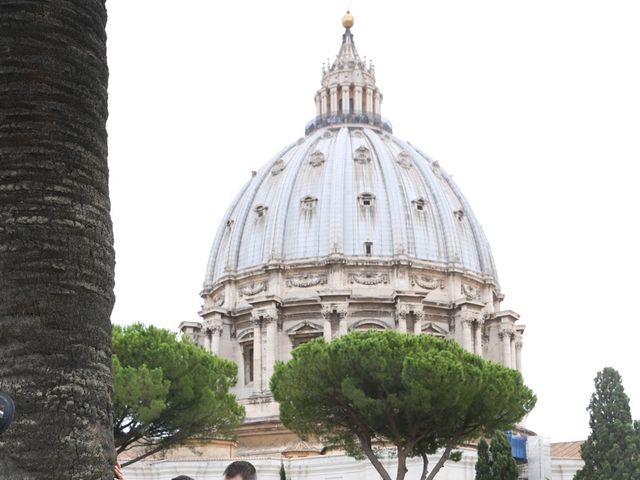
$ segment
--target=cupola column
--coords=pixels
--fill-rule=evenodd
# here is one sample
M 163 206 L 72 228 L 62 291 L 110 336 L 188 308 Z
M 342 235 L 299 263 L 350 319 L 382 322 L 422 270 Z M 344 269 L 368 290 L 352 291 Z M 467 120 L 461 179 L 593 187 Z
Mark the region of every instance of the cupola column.
M 337 86 L 334 86 L 330 88 L 330 114 L 334 115 L 338 113 L 338 103 Z
M 372 88 L 367 87 L 366 90 L 366 114 L 372 114 L 373 112 L 373 93 L 371 89 Z
M 321 114 L 321 97 L 319 93 L 317 93 L 314 99 L 315 100 L 316 112 L 316 116 L 320 116 Z
M 351 113 L 350 110 L 350 101 L 349 103 L 350 97 L 350 88 L 349 84 L 345 84 L 341 86 L 342 90 L 342 112 L 343 114 L 347 114 Z
M 374 91 L 374 114 L 379 115 L 381 115 L 381 100 L 382 102 L 381 94 L 379 90 Z
M 354 104 L 354 111 L 353 113 L 357 114 L 361 114 L 362 112 L 362 98 L 363 88 L 360 86 L 356 86 L 354 90 L 355 95 Z
M 320 92 L 321 100 L 321 107 L 320 114 L 325 116 L 328 112 L 327 111 L 327 93 L 326 89 L 322 89 L 321 94 Z

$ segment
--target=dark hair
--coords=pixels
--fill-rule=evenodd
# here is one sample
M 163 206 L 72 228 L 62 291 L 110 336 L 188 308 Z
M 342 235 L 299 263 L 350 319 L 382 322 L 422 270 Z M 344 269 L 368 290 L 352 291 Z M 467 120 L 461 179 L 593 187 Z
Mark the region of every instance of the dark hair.
M 235 461 L 228 465 L 224 472 L 224 478 L 232 478 L 240 474 L 243 480 L 257 480 L 256 470 L 254 466 L 250 463 L 245 461 Z
M 171 480 L 194 480 L 193 478 L 185 475 L 180 475 L 177 477 L 175 477 Z

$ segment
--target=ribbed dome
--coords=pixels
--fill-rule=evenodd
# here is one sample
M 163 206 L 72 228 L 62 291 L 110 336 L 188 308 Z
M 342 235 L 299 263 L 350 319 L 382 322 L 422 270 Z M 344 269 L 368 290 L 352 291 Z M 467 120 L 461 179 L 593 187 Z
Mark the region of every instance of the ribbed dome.
M 469 270 L 497 284 L 497 277 L 488 242 L 468 203 L 449 175 L 433 160 L 409 144 L 378 128 L 364 125 L 348 124 L 317 129 L 296 143 L 288 146 L 252 177 L 229 208 L 219 229 L 212 247 L 204 287 L 214 287 L 223 277 L 270 265 L 285 265 L 316 260 L 320 262 L 330 257 L 371 257 L 389 261 L 415 259 L 435 264 L 436 268 Z

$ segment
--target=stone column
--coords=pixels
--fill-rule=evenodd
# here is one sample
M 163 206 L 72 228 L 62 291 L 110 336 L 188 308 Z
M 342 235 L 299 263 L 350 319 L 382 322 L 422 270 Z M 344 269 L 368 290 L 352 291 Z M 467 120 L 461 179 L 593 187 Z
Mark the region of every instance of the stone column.
M 423 324 L 424 320 L 424 312 L 422 311 L 422 307 L 420 304 L 420 310 L 415 312 L 414 311 L 415 316 L 414 329 L 414 334 L 418 335 L 422 333 Z
M 269 385 L 270 380 L 273 373 L 276 359 L 277 343 L 277 318 L 270 316 L 264 317 L 265 333 L 265 354 L 264 369 L 265 373 L 263 381 L 263 391 L 267 391 L 270 390 Z
M 509 329 L 502 328 L 499 333 L 499 337 L 502 343 L 502 364 L 507 367 L 511 368 L 511 333 Z
M 521 339 L 517 339 L 515 343 L 516 347 L 516 367 L 518 371 L 522 372 L 522 351 L 523 343 Z
M 323 321 L 323 337 L 326 342 L 330 342 L 332 339 L 332 333 L 331 318 L 332 312 L 329 305 L 323 305 L 322 311 Z
M 331 336 L 332 331 L 331 324 L 331 319 L 336 317 L 339 323 L 338 332 L 338 336 L 346 334 L 348 330 L 347 320 L 348 316 L 348 303 L 328 303 L 322 305 L 322 314 L 325 322 L 323 330 L 325 340 Z M 331 340 L 330 337 L 327 341 Z
M 396 304 L 396 316 L 398 327 L 398 331 L 401 333 L 407 333 L 407 317 L 410 313 L 410 309 L 409 305 L 405 304 Z
M 514 369 L 518 368 L 517 367 L 516 348 L 516 338 L 515 333 L 512 333 L 510 337 L 510 344 L 511 350 L 510 354 L 511 358 L 511 362 L 510 367 Z
M 223 331 L 223 327 L 220 325 L 216 325 L 211 328 L 210 345 L 210 351 L 216 355 L 220 355 L 220 348 L 221 338 Z
M 341 311 L 338 313 L 339 327 L 339 337 L 348 333 L 348 312 L 346 308 L 345 309 Z
M 366 92 L 366 113 L 368 114 L 372 114 L 373 112 L 373 93 L 371 89 L 367 87 Z
M 350 95 L 350 88 L 348 84 L 346 85 L 342 85 L 342 112 L 343 114 L 347 114 L 351 113 L 350 110 L 350 101 L 349 103 Z
M 328 113 L 327 110 L 327 92 L 324 88 L 321 92 L 321 115 L 325 115 Z
M 253 386 L 254 392 L 258 392 L 262 390 L 262 337 L 261 333 L 262 319 L 252 316 L 253 332 Z
M 338 113 L 338 106 L 337 91 L 337 87 L 335 86 L 330 88 L 330 114 L 334 115 Z
M 463 348 L 471 353 L 474 353 L 474 348 L 472 334 L 472 326 L 475 319 L 473 312 L 466 310 L 462 310 L 458 315 L 458 320 L 457 324 L 461 329 L 461 336 L 459 337 Z
M 381 95 L 380 93 L 377 89 L 374 94 L 374 113 L 377 115 L 381 115 Z
M 251 316 L 254 323 L 254 379 L 255 391 L 262 392 L 268 391 L 270 378 L 273 373 L 273 369 L 275 362 L 275 356 L 277 348 L 277 328 L 278 310 L 274 307 L 260 308 L 252 310 Z
M 362 98 L 363 88 L 360 86 L 356 86 L 355 89 L 354 109 L 353 113 L 357 114 L 361 114 L 362 112 Z
M 475 336 L 474 349 L 474 353 L 480 356 L 484 355 L 483 354 L 482 343 L 482 331 L 484 322 L 482 319 L 478 319 L 475 323 Z
M 316 94 L 314 98 L 316 109 L 316 116 L 319 116 L 321 113 L 321 103 L 320 105 L 321 98 L 319 94 Z
M 462 332 L 462 347 L 473 354 L 474 350 L 472 343 L 471 326 L 472 328 L 472 320 L 465 318 L 463 318 L 461 322 Z

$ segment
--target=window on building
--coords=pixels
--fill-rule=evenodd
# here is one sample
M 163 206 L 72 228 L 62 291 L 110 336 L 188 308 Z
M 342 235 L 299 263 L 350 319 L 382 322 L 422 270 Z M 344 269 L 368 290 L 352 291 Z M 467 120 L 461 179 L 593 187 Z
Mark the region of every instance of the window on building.
M 254 354 L 253 343 L 248 342 L 243 344 L 243 353 L 244 375 L 244 381 L 245 385 L 253 382 L 254 378 Z
M 359 205 L 363 207 L 371 207 L 375 206 L 375 195 L 374 195 L 370 193 L 363 193 L 358 196 Z
M 372 255 L 372 247 L 373 243 L 371 242 L 365 242 L 364 246 L 365 248 L 365 254 L 368 256 Z

